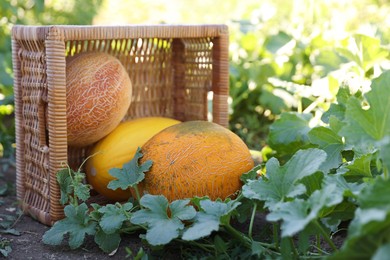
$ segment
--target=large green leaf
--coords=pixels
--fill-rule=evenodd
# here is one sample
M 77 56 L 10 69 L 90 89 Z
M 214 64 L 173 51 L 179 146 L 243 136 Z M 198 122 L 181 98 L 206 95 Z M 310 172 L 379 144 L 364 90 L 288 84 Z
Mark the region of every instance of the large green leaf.
M 148 171 L 152 165 L 152 160 L 145 161 L 141 166 L 138 162 L 143 155 L 141 152 L 141 148 L 138 148 L 133 158 L 128 162 L 124 164 L 122 168 L 113 168 L 109 170 L 109 174 L 116 178 L 116 179 L 109 182 L 107 186 L 110 189 L 115 190 L 119 188 L 125 190 L 130 187 L 133 187 L 139 183 L 144 179 L 144 172 Z
M 51 245 L 60 245 L 63 240 L 65 235 L 69 233 L 69 246 L 73 249 L 80 247 L 83 243 L 86 235 L 94 235 L 96 231 L 96 222 L 92 221 L 88 215 L 88 207 L 84 202 L 78 206 L 68 205 L 64 208 L 65 218 L 55 223 L 52 228 L 45 232 L 43 236 L 43 243 Z
M 185 230 L 182 236 L 183 240 L 196 240 L 209 235 L 214 231 L 219 230 L 220 225 L 224 225 L 223 224 L 222 218 L 227 215 L 240 205 L 240 203 L 235 201 L 230 201 L 225 203 L 218 201 L 212 201 L 208 199 L 199 201 L 202 211 L 197 213 L 193 224 L 189 228 Z
M 337 100 L 337 102 L 333 102 L 330 106 L 328 110 L 323 114 L 321 118 L 323 122 L 328 123 L 330 122 L 330 117 L 335 117 L 340 120 L 344 120 L 346 107 L 348 101 L 351 96 L 352 96 L 349 89 L 345 87 L 340 87 L 338 91 L 336 96 Z
M 96 232 L 94 241 L 104 252 L 109 253 L 110 253 L 116 250 L 119 246 L 121 239 L 121 237 L 119 233 L 114 233 L 108 234 L 103 231 L 104 230 L 100 230 Z
M 371 87 L 372 90 L 365 95 L 369 107 L 362 107 L 362 102 L 354 96 L 350 98 L 347 104 L 345 119 L 347 124 L 340 130 L 340 134 L 345 137 L 347 145 L 351 146 L 356 151 L 361 154 L 365 154 L 373 151 L 379 142 L 385 137 L 390 135 L 390 95 L 386 94 L 390 92 L 390 71 L 387 71 L 377 78 L 373 80 Z
M 64 205 L 69 202 L 69 198 L 71 198 L 73 194 L 79 200 L 83 201 L 83 202 L 88 200 L 90 196 L 90 186 L 81 181 L 85 179 L 85 174 L 79 171 L 74 171 L 69 168 L 65 168 L 61 169 L 57 172 L 57 181 L 59 184 L 61 193 L 60 204 Z
M 390 179 L 385 180 L 378 176 L 373 183 L 365 187 L 361 192 L 358 198 L 359 208 L 355 211 L 355 216 L 348 229 L 348 235 L 340 252 L 330 259 L 341 259 L 359 257 L 365 259 L 370 259 L 377 251 L 379 248 L 389 242 L 390 236 L 390 205 L 388 202 L 388 195 L 390 192 Z
M 183 221 L 191 219 L 195 217 L 196 213 L 195 209 L 191 206 L 188 206 L 189 200 L 179 200 L 173 201 L 170 205 L 166 197 L 146 194 L 141 198 L 140 203 L 144 208 L 134 213 L 131 219 L 131 223 L 138 225 L 146 225 L 147 227 L 146 240 L 152 245 L 163 245 L 168 243 L 173 239 L 179 237 L 180 233 L 185 227 Z
M 276 158 L 271 158 L 266 165 L 267 172 L 266 177 L 264 177 L 254 181 L 250 181 L 245 185 L 244 185 L 242 190 L 244 196 L 250 199 L 255 199 L 265 201 L 265 205 L 270 208 L 271 208 L 288 198 L 293 198 L 306 192 L 305 186 L 298 181 L 305 177 L 314 174 L 319 170 L 321 165 L 326 160 L 326 153 L 322 150 L 316 149 L 299 150 L 285 165 L 280 166 Z
M 268 142 L 271 147 L 279 152 L 284 151 L 292 154 L 303 146 L 308 144 L 309 142 L 307 134 L 311 129 L 309 126 L 309 122 L 312 117 L 312 114 L 301 114 L 289 112 L 290 113 L 282 113 L 280 119 L 274 122 L 270 127 L 270 133 L 268 137 Z
M 281 228 L 282 232 L 282 237 L 289 237 L 305 229 L 308 224 L 312 221 L 324 216 L 321 215 L 322 210 L 337 205 L 343 201 L 343 191 L 336 188 L 338 187 L 335 184 L 326 186 L 322 190 L 317 190 L 310 196 L 308 200 L 298 199 L 293 200 L 293 201 L 278 203 L 267 216 L 267 220 L 274 221 L 283 220 Z
M 379 247 L 372 258 L 372 260 L 378 260 L 387 259 L 389 257 L 390 253 L 390 242 L 387 243 Z
M 381 44 L 380 39 L 361 34 L 357 34 L 352 37 L 348 37 L 341 42 L 343 47 L 336 49 L 339 53 L 348 59 L 355 62 L 358 66 L 362 68 L 364 72 L 368 71 L 370 69 L 388 56 L 388 52 Z
M 104 232 L 107 234 L 111 234 L 118 231 L 121 227 L 124 221 L 128 220 L 127 214 L 126 213 L 126 209 L 132 209 L 133 205 L 129 202 L 126 203 L 122 205 L 120 204 L 108 204 L 99 208 L 98 212 L 102 214 L 101 220 L 100 220 L 99 224 Z
M 354 181 L 354 180 L 358 181 L 362 179 L 360 178 L 367 177 L 372 177 L 371 167 L 371 163 L 373 156 L 373 154 L 369 153 L 366 154 L 361 156 L 359 156 L 355 158 L 347 164 L 342 165 L 337 171 L 337 173 L 342 174 L 350 181 Z
M 316 127 L 311 130 L 308 134 L 311 143 L 318 145 L 318 147 L 325 151 L 327 155 L 327 159 L 321 166 L 321 170 L 325 173 L 334 168 L 338 168 L 342 161 L 341 151 L 345 148 L 341 137 L 335 133 L 332 129 L 324 127 Z

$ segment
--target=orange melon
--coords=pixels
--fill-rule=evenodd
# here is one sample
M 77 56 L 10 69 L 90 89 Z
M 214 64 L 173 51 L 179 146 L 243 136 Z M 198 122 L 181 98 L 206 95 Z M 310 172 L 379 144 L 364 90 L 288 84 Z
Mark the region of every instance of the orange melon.
M 207 196 L 213 200 L 219 198 L 224 199 L 234 195 L 242 186 L 240 176 L 254 167 L 254 162 L 247 146 L 238 136 L 228 129 L 217 124 L 205 121 L 188 121 L 167 128 L 157 134 L 142 146 L 143 157 L 140 161 L 152 160 L 153 164 L 150 170 L 146 172 L 144 181 L 140 183 L 139 187 L 141 192 L 157 195 L 163 194 L 170 201 L 198 196 Z
M 131 102 L 132 86 L 130 79 L 125 69 L 117 58 L 106 53 L 94 52 L 86 52 L 67 58 L 66 75 L 67 120 L 67 137 L 69 146 L 81 147 L 89 145 L 101 139 L 117 127 L 127 112 Z
M 167 127 L 180 123 L 180 121 L 174 119 L 161 117 L 145 117 L 123 122 L 109 134 L 94 145 L 94 146 L 90 153 L 93 156 L 87 160 L 85 169 L 88 183 L 99 193 L 113 201 L 122 201 L 126 200 L 131 196 L 131 192 L 128 190 L 120 190 L 122 189 L 112 190 L 107 188 L 108 183 L 115 178 L 109 174 L 109 170 L 113 168 L 122 168 L 123 164 L 129 162 L 134 156 L 138 147 L 142 147 L 151 137 Z

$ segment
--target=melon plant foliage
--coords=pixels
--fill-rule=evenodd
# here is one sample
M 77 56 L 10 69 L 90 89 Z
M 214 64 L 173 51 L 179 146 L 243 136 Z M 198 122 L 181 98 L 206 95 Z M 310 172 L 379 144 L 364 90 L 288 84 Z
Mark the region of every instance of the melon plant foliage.
M 389 164 L 390 136 L 390 99 L 390 71 L 386 71 L 373 80 L 369 88 L 352 89 L 348 86 L 340 86 L 336 100 L 316 124 L 311 123 L 314 117 L 295 112 L 284 113 L 271 127 L 269 139 L 272 146 L 280 148 L 273 151 L 273 157 L 241 176 L 243 187 L 237 198 L 213 201 L 207 198 L 191 198 L 170 202 L 161 195 L 146 195 L 123 204 L 92 205 L 92 211 L 88 211 L 85 195 L 77 197 L 78 185 L 84 185 L 80 177 L 85 176 L 79 171 L 61 171 L 59 175 L 60 186 L 71 183 L 72 189 L 62 189 L 64 201 L 71 202 L 65 208 L 65 219 L 58 221 L 43 237 L 44 243 L 59 244 L 66 238 L 71 248 L 81 247 L 86 236 L 92 235 L 101 249 L 108 253 L 117 250 L 123 235 L 134 232 L 149 245 L 139 251 L 145 256 L 168 254 L 174 247 L 184 257 L 217 257 L 227 259 L 238 257 L 253 258 L 265 257 L 289 259 L 295 258 L 324 257 L 332 259 L 361 258 L 380 258 L 388 253 L 390 237 L 390 208 L 387 197 L 390 192 Z M 142 157 L 140 149 L 130 164 L 139 177 L 146 174 L 150 165 L 138 165 L 138 159 Z M 112 187 L 135 187 L 140 179 L 119 178 Z M 254 225 L 256 217 L 265 216 L 266 224 Z M 335 243 L 334 238 L 344 232 L 342 243 Z M 244 223 L 244 228 L 240 227 L 239 222 Z

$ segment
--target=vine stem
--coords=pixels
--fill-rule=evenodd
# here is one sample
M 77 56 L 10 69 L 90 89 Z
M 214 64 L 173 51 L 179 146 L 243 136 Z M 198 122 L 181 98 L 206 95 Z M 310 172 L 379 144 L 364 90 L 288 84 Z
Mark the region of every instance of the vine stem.
M 133 226 L 126 227 L 121 229 L 121 233 L 130 233 L 130 234 L 142 229 L 147 230 L 147 228 L 143 226 L 139 225 L 131 225 Z
M 316 236 L 316 244 L 317 248 L 321 248 L 320 239 L 321 236 L 318 234 Z
M 257 203 L 254 203 L 254 207 L 253 208 L 250 222 L 249 226 L 248 235 L 251 240 L 252 238 L 252 234 L 254 221 L 256 210 L 257 212 Z
M 279 248 L 279 234 L 278 229 L 279 231 L 279 225 L 277 223 L 273 223 L 273 240 L 276 248 Z
M 292 248 L 293 253 L 295 257 L 295 259 L 298 259 L 299 253 L 295 245 L 294 241 L 292 237 L 289 237 L 289 241 Z
M 302 113 L 303 109 L 302 99 L 299 95 L 297 98 L 298 99 L 297 106 L 298 104 L 297 111 L 298 113 Z
M 204 250 L 209 252 L 213 252 L 215 250 L 215 246 L 210 244 L 205 244 L 194 241 L 188 241 L 180 239 L 174 239 L 177 241 L 181 243 L 182 243 L 190 245 L 196 246 Z
M 245 246 L 250 249 L 252 248 L 252 244 L 253 240 L 241 232 L 232 227 L 230 224 L 224 224 L 223 226 L 228 233 L 238 240 Z M 274 245 L 262 242 L 257 241 L 255 242 L 267 249 L 276 249 Z
M 143 209 L 143 207 L 140 202 L 140 198 L 141 200 L 140 195 L 138 188 L 138 186 L 136 185 L 133 187 L 136 193 L 136 195 L 140 208 Z
M 248 248 L 251 248 L 251 239 L 250 239 L 242 233 L 238 231 L 229 224 L 225 224 L 224 227 L 233 237 L 237 239 Z
M 68 194 L 68 198 L 70 203 L 71 204 L 76 207 L 77 207 L 79 203 L 78 204 L 78 199 L 76 195 L 73 192 L 72 196 L 71 194 Z M 65 163 L 65 165 L 68 171 L 69 178 L 71 179 L 71 183 L 73 183 L 70 185 L 74 186 L 75 179 L 73 178 L 74 176 L 72 174 L 72 170 L 68 163 Z M 64 167 L 63 165 L 62 167 Z
M 338 249 L 330 238 L 326 231 L 324 229 L 318 221 L 317 220 L 313 222 L 317 228 L 318 229 L 325 240 L 334 251 L 338 251 Z

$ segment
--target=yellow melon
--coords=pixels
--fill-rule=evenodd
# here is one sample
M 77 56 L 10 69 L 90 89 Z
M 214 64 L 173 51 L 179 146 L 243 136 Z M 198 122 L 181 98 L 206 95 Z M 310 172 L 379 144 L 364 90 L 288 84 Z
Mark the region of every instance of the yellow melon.
M 67 118 L 67 139 L 70 146 L 80 147 L 89 145 L 101 139 L 117 127 L 127 112 L 131 102 L 132 86 L 130 79 L 125 69 L 117 58 L 106 53 L 94 52 L 86 52 L 67 58 L 66 75 Z
M 131 196 L 131 192 L 128 190 L 120 190 L 122 189 L 112 190 L 107 188 L 108 183 L 112 180 L 114 180 L 114 177 L 110 175 L 108 171 L 113 168 L 122 168 L 123 164 L 129 162 L 134 156 L 138 147 L 142 147 L 148 140 L 160 131 L 172 125 L 180 123 L 181 122 L 174 119 L 161 117 L 145 117 L 121 123 L 117 128 L 97 143 L 93 148 L 91 152 L 93 156 L 86 162 L 86 172 L 87 180 L 97 192 L 114 201 L 122 201 L 126 200 Z

